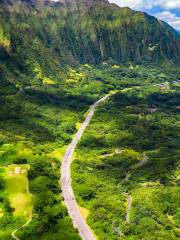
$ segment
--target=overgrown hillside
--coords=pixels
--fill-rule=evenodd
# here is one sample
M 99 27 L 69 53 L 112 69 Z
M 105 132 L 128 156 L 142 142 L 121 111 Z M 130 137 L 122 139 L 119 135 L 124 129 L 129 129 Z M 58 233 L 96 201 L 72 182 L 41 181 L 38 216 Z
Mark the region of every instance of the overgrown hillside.
M 167 27 L 160 21 L 144 13 L 132 11 L 130 8 L 120 8 L 105 1 L 68 1 L 65 5 L 62 0 L 58 3 L 54 3 L 42 0 L 38 1 L 7 1 L 3 0 L 0 4 L 1 42 L 1 47 L 12 56 L 17 57 L 16 60 L 20 66 L 26 69 L 35 61 L 39 62 L 43 65 L 53 66 L 60 63 L 87 63 L 85 62 L 98 63 L 110 59 L 119 62 L 127 62 L 129 61 L 138 63 L 149 62 L 158 63 L 162 61 L 178 62 L 180 53 L 180 45 L 179 41 L 171 27 Z
M 63 1 L 57 2 L 38 0 L 40 1 L 22 1 L 0 0 L 0 68 L 2 93 L 6 87 L 8 92 L 14 89 L 12 83 L 18 87 L 26 85 L 40 85 L 48 81 L 52 83 L 61 83 L 65 77 L 66 73 L 62 65 L 67 64 L 92 63 L 96 63 L 100 64 L 104 61 L 127 63 L 132 62 L 139 64 L 148 63 L 158 64 L 159 63 L 178 63 L 180 54 L 180 42 L 173 29 L 154 18 L 144 13 L 132 11 L 130 8 L 120 8 L 103 0 L 96 1 L 92 0 L 88 1 Z
M 137 86 L 142 88 L 150 84 L 164 84 L 172 90 L 175 84 L 174 94 L 167 95 L 169 102 L 177 101 L 175 92 L 179 89 L 178 81 L 179 73 L 178 65 L 180 54 L 180 43 L 173 29 L 154 18 L 143 13 L 133 11 L 127 8 L 120 8 L 103 0 L 63 0 L 58 3 L 46 0 L 0 0 L 0 239 L 10 240 L 12 232 L 21 226 L 27 221 L 26 217 L 32 210 L 32 221 L 25 227 L 17 231 L 17 236 L 21 239 L 32 240 L 54 240 L 79 240 L 78 232 L 74 230 L 63 201 L 59 184 L 59 173 L 60 163 L 67 145 L 83 120 L 90 105 L 96 100 L 111 90 Z M 143 133 L 146 138 L 144 145 L 139 139 L 140 155 L 143 147 L 147 150 L 147 145 L 152 140 L 151 150 L 153 150 L 153 144 L 158 144 L 155 140 L 156 134 L 150 140 L 143 126 L 155 129 L 162 114 L 165 119 L 168 114 L 172 116 L 169 122 L 176 125 L 176 113 L 170 111 L 166 113 L 159 112 L 152 116 L 146 113 L 148 105 L 146 94 L 142 92 L 142 97 L 123 94 L 124 101 L 123 106 L 119 107 L 121 102 L 118 97 L 113 99 L 111 103 L 103 109 L 113 117 L 114 112 L 120 109 L 114 116 L 126 122 L 128 116 L 130 122 L 124 123 L 124 126 L 131 125 L 132 129 L 136 128 L 136 121 L 144 124 L 137 134 Z M 95 171 L 94 176 L 104 169 L 106 173 L 111 175 L 108 166 L 113 169 L 112 174 L 120 173 L 121 158 L 114 167 L 110 166 L 114 160 L 110 156 L 104 164 L 92 167 L 91 159 L 87 163 L 89 171 Z M 28 207 L 28 212 L 16 216 L 16 203 L 20 204 L 21 198 L 11 203 L 18 193 L 26 195 L 27 200 L 31 194 L 31 202 Z M 173 125 L 169 131 L 174 129 L 174 133 L 168 132 L 165 136 L 167 142 L 172 140 L 172 146 L 176 148 L 176 127 Z M 157 121 L 151 125 L 144 115 L 140 121 L 139 110 L 142 106 L 147 116 Z M 102 145 L 102 139 L 90 136 L 89 143 Z M 135 114 L 127 102 L 133 100 L 134 96 L 137 101 Z M 130 143 L 135 144 L 135 138 L 128 137 L 123 147 L 128 149 Z M 164 225 L 167 219 L 163 218 L 161 224 L 173 230 L 177 227 L 171 222 Z M 75 180 L 76 193 L 85 206 L 86 200 L 81 200 L 81 193 L 86 197 L 86 191 L 79 193 Z M 93 227 L 92 221 L 99 223 L 95 215 L 90 214 L 89 221 Z M 82 142 L 80 151 L 83 159 L 87 151 Z M 151 154 L 153 164 L 156 158 L 165 158 L 157 155 L 163 151 Z M 13 178 L 19 181 L 13 183 L 20 187 L 12 189 L 9 185 Z M 166 132 L 166 126 L 159 125 L 157 132 Z M 104 117 L 104 124 L 109 120 L 108 115 L 97 112 Z M 99 237 L 103 236 L 104 232 L 94 227 Z M 135 184 L 139 184 L 139 176 L 133 175 Z M 155 176 L 152 170 L 144 181 Z M 160 177 L 166 181 L 168 177 L 164 171 Z M 166 211 L 170 217 L 175 216 L 174 207 L 172 212 Z M 118 133 L 122 133 L 120 126 L 115 125 L 113 129 L 117 129 Z M 113 178 L 112 184 L 120 179 L 118 174 Z M 160 96 L 152 105 L 162 101 Z M 147 173 L 147 169 L 142 169 L 144 177 Z M 127 116 L 123 116 L 123 110 L 127 110 Z M 108 134 L 109 142 L 114 135 Z M 136 219 L 132 217 L 135 222 L 139 221 L 139 215 Z M 26 180 L 30 186 L 27 192 Z M 128 162 L 127 171 L 132 164 Z M 110 132 L 112 126 L 107 125 Z M 146 106 L 141 102 L 146 100 Z M 135 188 L 132 194 L 139 190 Z M 132 189 L 131 182 L 128 189 Z M 112 145 L 110 151 L 116 146 Z M 166 159 L 168 164 L 173 164 Z M 172 188 L 173 194 L 177 193 Z M 123 194 L 121 201 L 125 199 Z M 168 148 L 165 142 L 164 147 Z M 80 164 L 76 160 L 75 164 Z
M 179 109 L 177 105 L 180 98 L 178 90 L 174 84 L 170 90 L 167 84 L 161 85 L 155 85 L 130 88 L 117 93 L 98 109 L 83 137 L 76 152 L 75 159 L 73 162 L 73 188 L 80 206 L 86 209 L 86 216 L 89 224 L 95 232 L 99 239 L 106 240 L 138 240 L 142 239 L 147 240 L 176 240 L 180 238 L 179 229 L 179 202 L 178 197 L 180 193 L 179 184 L 179 159 L 180 155 L 179 148 Z
M 29 182 L 29 189 L 32 196 L 32 203 L 33 207 L 32 214 L 32 220 L 29 225 L 17 232 L 17 236 L 21 239 L 47 240 L 54 239 L 72 240 L 79 239 L 78 233 L 74 230 L 63 203 L 63 199 L 60 194 L 61 190 L 59 187 L 59 173 L 60 163 L 67 145 L 75 132 L 79 127 L 89 106 L 98 98 L 113 89 L 122 89 L 127 87 L 140 86 L 166 82 L 167 86 L 173 84 L 179 74 L 177 69 L 165 69 L 149 67 L 131 66 L 129 68 L 117 65 L 108 66 L 96 68 L 86 64 L 74 69 L 70 67 L 66 68 L 66 77 L 62 84 L 57 85 L 51 84 L 47 78 L 44 84 L 25 87 L 8 92 L 10 88 L 6 86 L 6 90 L 1 97 L 1 102 L 0 127 L 1 131 L 0 138 L 0 221 L 0 239 L 9 240 L 14 229 L 25 223 L 26 219 L 22 216 L 15 216 L 15 210 L 11 205 L 11 200 L 6 181 L 8 174 L 8 169 L 17 168 L 25 165 L 29 168 L 27 175 Z M 94 138 L 89 138 L 89 144 L 92 140 L 98 147 L 99 141 Z M 117 126 L 115 125 L 113 130 L 117 131 Z M 18 204 L 21 200 L 22 199 L 18 199 Z M 16 193 L 16 189 L 12 190 Z M 113 117 L 112 111 L 110 114 Z

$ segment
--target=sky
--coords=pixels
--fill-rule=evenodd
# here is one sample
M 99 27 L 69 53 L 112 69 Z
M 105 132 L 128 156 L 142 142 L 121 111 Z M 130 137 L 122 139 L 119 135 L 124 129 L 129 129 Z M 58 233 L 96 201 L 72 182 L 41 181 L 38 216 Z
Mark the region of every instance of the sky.
M 180 0 L 109 0 L 109 2 L 114 3 L 115 3 L 121 7 L 123 7 L 127 6 L 135 10 L 143 11 L 160 19 L 168 23 L 177 30 L 180 31 Z

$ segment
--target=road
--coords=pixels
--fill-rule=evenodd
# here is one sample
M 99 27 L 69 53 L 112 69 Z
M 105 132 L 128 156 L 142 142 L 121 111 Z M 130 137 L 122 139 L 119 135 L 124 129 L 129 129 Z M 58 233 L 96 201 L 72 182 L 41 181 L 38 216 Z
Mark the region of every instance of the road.
M 132 196 L 128 194 L 127 201 L 126 216 L 126 222 L 130 224 L 130 215 L 132 203 Z M 141 167 L 147 163 L 148 163 L 149 159 L 147 155 L 144 152 L 143 156 L 143 160 L 142 160 L 136 164 L 135 164 L 131 167 L 132 169 L 136 169 L 140 167 Z M 126 183 L 128 180 L 129 182 L 129 177 L 131 176 L 131 172 L 127 172 L 125 178 Z
M 17 231 L 18 231 L 23 228 L 27 226 L 32 220 L 32 213 L 30 213 L 29 220 L 22 226 L 14 230 L 11 235 L 14 240 L 20 240 L 16 235 Z
M 128 196 L 127 206 L 126 215 L 126 222 L 129 223 L 130 223 L 130 215 L 132 202 L 132 198 L 129 194 Z
M 95 112 L 97 106 L 104 101 L 111 95 L 114 93 L 111 93 L 102 98 L 96 102 L 90 107 L 89 112 L 84 122 L 83 122 L 81 127 L 75 135 L 67 149 L 62 162 L 61 169 L 61 184 L 62 194 L 64 198 L 64 202 L 68 210 L 69 215 L 71 218 L 73 222 L 74 227 L 78 230 L 80 237 L 84 240 L 96 240 L 96 239 L 92 232 L 90 228 L 87 224 L 81 213 L 75 198 L 71 184 L 71 164 L 74 152 L 78 142 L 81 138 L 86 128 L 90 122 Z

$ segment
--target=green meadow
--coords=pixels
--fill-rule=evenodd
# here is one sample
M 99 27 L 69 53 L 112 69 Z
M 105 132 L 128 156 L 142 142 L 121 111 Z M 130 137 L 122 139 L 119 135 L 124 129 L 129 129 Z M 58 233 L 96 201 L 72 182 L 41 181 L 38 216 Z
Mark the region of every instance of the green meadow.
M 13 215 L 19 217 L 24 217 L 27 221 L 30 217 L 32 212 L 32 204 L 31 195 L 29 192 L 29 187 L 27 175 L 27 170 L 28 172 L 29 166 L 27 165 L 10 165 L 5 168 L 5 178 L 6 192 L 11 206 L 14 210 Z

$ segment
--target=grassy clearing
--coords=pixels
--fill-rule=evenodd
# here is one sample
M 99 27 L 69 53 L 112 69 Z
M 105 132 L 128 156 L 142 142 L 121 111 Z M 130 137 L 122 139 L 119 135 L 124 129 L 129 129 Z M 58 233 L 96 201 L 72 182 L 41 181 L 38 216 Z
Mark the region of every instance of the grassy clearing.
M 4 213 L 3 214 L 3 210 L 4 209 L 0 208 L 0 218 L 3 217 Z
M 52 151 L 52 152 L 48 154 L 49 157 L 54 158 L 61 161 L 63 158 L 64 154 L 66 150 L 66 146 L 67 148 L 66 144 L 65 146 L 61 148 L 57 148 Z
M 32 209 L 31 194 L 29 193 L 28 186 L 27 171 L 29 167 L 28 165 L 9 165 L 5 170 L 6 190 L 11 206 L 14 210 L 13 214 L 17 217 L 24 217 L 28 219 L 31 213 Z
M 80 211 L 82 215 L 86 221 L 87 222 L 88 217 L 90 213 L 90 212 L 87 208 L 79 206 Z M 92 229 L 90 229 L 93 234 L 96 238 L 98 240 L 98 237 Z
M 89 210 L 83 207 L 79 206 L 80 211 L 83 216 L 86 221 L 89 215 Z
M 9 237 L 11 233 L 11 230 L 5 232 L 0 230 L 0 239 L 7 240 L 9 240 Z

